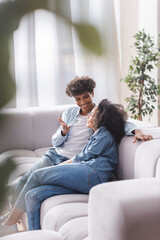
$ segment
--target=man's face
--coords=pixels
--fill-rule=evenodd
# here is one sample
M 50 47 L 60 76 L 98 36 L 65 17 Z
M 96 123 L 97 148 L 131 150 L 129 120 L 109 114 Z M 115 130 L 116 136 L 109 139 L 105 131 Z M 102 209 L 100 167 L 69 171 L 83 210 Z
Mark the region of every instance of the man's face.
M 87 114 L 92 110 L 93 106 L 93 99 L 92 99 L 94 95 L 94 92 L 91 93 L 87 92 L 86 93 L 79 95 L 78 95 L 74 97 L 77 105 L 81 108 L 82 113 Z

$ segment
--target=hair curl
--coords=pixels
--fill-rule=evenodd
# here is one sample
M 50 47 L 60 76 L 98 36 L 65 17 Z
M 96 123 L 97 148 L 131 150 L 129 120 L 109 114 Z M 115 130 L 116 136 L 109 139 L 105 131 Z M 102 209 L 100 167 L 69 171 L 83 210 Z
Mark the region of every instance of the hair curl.
M 67 84 L 66 89 L 66 94 L 71 97 L 74 96 L 72 97 L 79 95 L 80 95 L 86 92 L 92 93 L 94 89 L 96 86 L 96 85 L 95 81 L 87 76 L 85 76 L 79 77 L 77 76 Z
M 96 113 L 94 120 L 94 127 L 99 128 L 102 126 L 104 126 L 112 135 L 117 143 L 120 143 L 121 140 L 124 135 L 125 135 L 124 128 L 125 123 L 128 117 L 127 113 L 124 110 L 123 106 L 119 104 L 114 104 L 109 101 L 110 100 L 104 99 L 99 103 L 99 104 L 97 108 Z

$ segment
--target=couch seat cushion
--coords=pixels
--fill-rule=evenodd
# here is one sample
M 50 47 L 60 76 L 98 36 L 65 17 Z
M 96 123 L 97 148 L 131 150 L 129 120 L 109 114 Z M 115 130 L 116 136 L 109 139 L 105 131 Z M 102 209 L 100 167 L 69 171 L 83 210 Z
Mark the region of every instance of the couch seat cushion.
M 40 148 L 35 150 L 34 152 L 38 158 L 39 157 L 40 157 L 50 149 L 52 147 L 43 147 L 45 148 Z
M 9 178 L 8 183 L 10 183 L 19 177 L 24 175 L 33 165 L 35 163 L 41 158 L 38 157 L 13 157 L 12 159 L 16 164 L 17 165 L 16 168 L 11 174 Z
M 57 232 L 58 232 L 61 227 L 69 221 L 75 218 L 83 217 L 88 215 L 88 204 L 86 203 L 65 203 L 67 204 L 62 204 L 54 207 L 49 210 L 46 215 L 44 219 L 41 227 L 42 229 L 53 230 Z
M 52 231 L 40 230 L 35 231 L 23 232 L 10 235 L 2 237 L 1 240 L 63 240 L 63 239 L 59 234 Z
M 41 217 L 41 226 L 43 226 L 43 223 L 45 216 L 50 209 L 56 206 L 67 203 L 77 203 L 75 202 L 84 203 L 88 203 L 88 198 L 89 196 L 85 194 L 68 194 L 64 195 L 59 195 L 51 197 L 42 202 L 41 208 L 41 212 L 40 215 L 41 213 L 40 219 Z
M 9 150 L 4 152 L 0 154 L 0 163 L 4 161 L 9 158 L 20 157 L 37 157 L 35 153 L 31 150 L 17 149 L 13 150 Z
M 65 240 L 84 240 L 88 235 L 88 216 L 84 216 L 86 217 L 81 217 L 72 219 L 64 224 L 60 229 L 59 231 L 60 235 L 62 235 L 64 239 Z

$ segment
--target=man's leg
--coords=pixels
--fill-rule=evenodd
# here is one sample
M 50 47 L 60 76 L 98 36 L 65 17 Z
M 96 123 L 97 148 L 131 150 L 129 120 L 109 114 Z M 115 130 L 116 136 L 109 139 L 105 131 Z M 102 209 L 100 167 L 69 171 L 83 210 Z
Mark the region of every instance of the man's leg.
M 38 169 L 44 168 L 50 166 L 56 165 L 63 161 L 67 160 L 68 159 L 56 153 L 56 151 L 52 148 L 46 152 L 41 158 L 38 162 L 33 165 L 18 182 L 15 186 L 15 187 L 12 198 L 12 203 L 11 201 L 12 206 L 14 205 L 17 199 L 17 198 L 22 190 L 22 189 L 27 181 L 28 177 L 30 176 L 32 172 Z
M 25 194 L 25 199 L 26 209 L 28 221 L 28 226 L 29 230 L 36 230 L 41 229 L 40 224 L 40 208 L 43 201 L 48 198 L 52 196 L 64 194 L 78 194 L 79 192 L 75 190 L 73 190 L 59 186 L 53 185 L 46 185 L 38 187 L 31 189 L 33 190 L 28 191 L 26 195 Z
M 15 207 L 11 213 L 11 214 L 8 220 L 6 221 L 6 225 L 10 225 L 15 224 L 18 219 L 17 218 L 20 217 L 20 210 L 25 212 L 25 196 L 28 191 L 36 187 L 43 185 L 55 185 L 60 186 L 81 192 L 82 193 L 88 194 L 90 189 L 94 186 L 100 183 L 101 183 L 99 178 L 94 169 L 86 164 L 78 164 L 75 163 L 71 164 L 66 164 L 55 166 L 47 167 L 42 169 L 36 170 L 30 175 L 16 202 Z M 16 218 L 16 211 L 18 213 L 19 213 Z
M 39 186 L 44 185 L 55 185 L 60 186 L 88 194 L 90 188 L 99 183 L 100 183 L 100 180 L 94 169 L 86 164 L 72 163 L 74 164 L 65 164 L 54 166 L 48 167 L 41 169 L 36 170 L 32 173 L 28 179 L 17 200 L 15 204 L 16 206 L 17 207 L 25 211 L 25 196 L 28 191 Z

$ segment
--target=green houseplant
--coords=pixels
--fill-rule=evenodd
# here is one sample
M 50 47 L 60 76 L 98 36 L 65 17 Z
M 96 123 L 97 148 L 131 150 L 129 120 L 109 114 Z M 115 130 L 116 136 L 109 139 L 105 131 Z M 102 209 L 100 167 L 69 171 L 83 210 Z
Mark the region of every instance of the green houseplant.
M 158 47 L 154 42 L 153 38 L 148 34 L 146 34 L 144 29 L 133 36 L 135 40 L 134 45 L 136 49 L 136 56 L 131 58 L 128 75 L 120 81 L 124 81 L 132 92 L 131 96 L 126 98 L 125 100 L 128 104 L 127 111 L 131 112 L 133 118 L 141 120 L 143 116 L 149 115 L 151 116 L 155 107 L 154 104 L 157 100 L 156 96 L 160 94 L 160 86 L 156 84 L 155 78 L 151 77 L 151 72 L 154 68 L 158 66 L 159 57 L 160 55 Z

